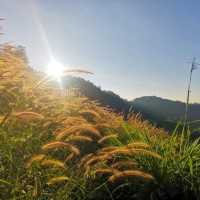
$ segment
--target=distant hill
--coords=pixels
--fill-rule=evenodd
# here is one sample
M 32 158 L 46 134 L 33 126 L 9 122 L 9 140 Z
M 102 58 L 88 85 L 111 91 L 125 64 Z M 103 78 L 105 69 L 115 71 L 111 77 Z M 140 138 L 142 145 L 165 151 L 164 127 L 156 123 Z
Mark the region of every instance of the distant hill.
M 169 130 L 173 130 L 179 120 L 183 120 L 185 109 L 185 103 L 178 101 L 174 101 L 154 96 L 146 96 L 134 99 L 133 101 L 128 101 L 122 98 L 118 95 L 111 91 L 106 91 L 94 85 L 92 82 L 84 80 L 83 78 L 73 77 L 67 77 L 64 79 L 65 87 L 68 88 L 78 88 L 82 94 L 90 99 L 98 101 L 102 106 L 108 106 L 112 109 L 117 112 L 123 113 L 125 118 L 127 114 L 130 110 L 138 113 L 138 112 L 142 114 L 143 118 L 148 120 L 159 127 L 162 127 Z M 190 109 L 189 116 L 189 120 L 192 121 L 196 120 L 200 120 L 200 104 L 191 104 L 189 108 Z
M 84 80 L 83 78 L 75 77 L 67 77 L 64 79 L 65 87 L 70 88 L 77 88 L 80 90 L 81 94 L 89 98 L 89 99 L 96 100 L 102 105 L 104 106 L 108 106 L 112 109 L 117 112 L 125 113 L 129 113 L 128 112 L 130 105 L 130 104 L 127 100 L 123 99 L 118 95 L 111 91 L 106 91 L 94 85 L 92 82 Z
M 158 118 L 162 120 L 171 121 L 177 121 L 182 120 L 184 119 L 185 107 L 185 103 L 179 101 L 175 101 L 154 96 L 146 96 L 138 98 L 132 101 L 133 108 L 134 107 L 148 115 L 149 114 L 150 116 L 154 118 Z M 189 107 L 189 113 L 188 117 L 190 121 L 199 120 L 200 118 L 200 104 L 190 104 Z

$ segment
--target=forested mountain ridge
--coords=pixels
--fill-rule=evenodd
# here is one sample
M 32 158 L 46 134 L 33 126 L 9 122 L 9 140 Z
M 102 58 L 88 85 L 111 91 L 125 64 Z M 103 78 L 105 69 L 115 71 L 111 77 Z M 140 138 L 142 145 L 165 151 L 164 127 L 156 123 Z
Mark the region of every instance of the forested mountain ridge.
M 133 106 L 142 111 L 144 111 L 148 113 L 152 113 L 152 115 L 163 120 L 172 121 L 176 121 L 183 120 L 185 111 L 185 103 L 179 101 L 175 101 L 154 96 L 143 96 L 145 97 L 136 98 L 136 99 L 132 101 Z M 194 103 L 196 104 L 190 104 L 189 107 L 189 113 L 188 117 L 190 121 L 199 120 L 200 118 L 200 104 Z
M 111 91 L 106 91 L 96 86 L 91 82 L 79 77 L 75 77 L 67 76 L 63 81 L 66 88 L 76 88 L 80 90 L 81 95 L 88 97 L 90 99 L 98 101 L 101 105 L 110 107 L 112 109 L 117 112 L 124 113 L 124 114 L 129 112 L 128 111 L 131 105 L 130 104 L 127 100 L 123 99 L 118 95 Z
M 78 88 L 81 92 L 81 94 L 93 100 L 97 101 L 104 106 L 108 106 L 114 110 L 114 111 L 121 112 L 125 114 L 131 111 L 140 112 L 144 118 L 154 122 L 159 121 L 176 121 L 183 120 L 185 109 L 185 103 L 179 101 L 175 101 L 154 96 L 146 96 L 134 99 L 133 101 L 129 101 L 120 97 L 120 96 L 111 91 L 105 91 L 98 87 L 93 84 L 92 82 L 84 80 L 83 78 L 73 77 L 67 77 L 64 79 L 65 87 L 68 88 Z M 200 120 L 200 104 L 194 103 L 196 104 L 190 104 L 189 109 L 189 121 Z

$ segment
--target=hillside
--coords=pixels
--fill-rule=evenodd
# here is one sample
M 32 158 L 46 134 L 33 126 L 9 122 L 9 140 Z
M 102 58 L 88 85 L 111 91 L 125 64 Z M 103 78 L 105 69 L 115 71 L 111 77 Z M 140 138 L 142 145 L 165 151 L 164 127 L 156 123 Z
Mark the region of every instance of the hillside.
M 147 113 L 151 113 L 156 117 L 165 120 L 169 120 L 174 121 L 183 120 L 184 116 L 185 108 L 185 103 L 178 101 L 173 101 L 168 99 L 164 99 L 159 97 L 153 96 L 146 96 L 144 97 L 138 98 L 132 101 L 133 106 L 138 107 L 136 108 L 146 111 Z M 190 121 L 199 120 L 200 116 L 200 104 L 190 104 L 189 109 L 189 119 Z
M 141 113 L 143 118 L 148 120 L 160 127 L 166 128 L 168 130 L 172 130 L 175 128 L 177 121 L 183 120 L 184 116 L 185 108 L 185 103 L 178 101 L 174 101 L 154 96 L 146 96 L 135 99 L 132 101 L 128 101 L 115 94 L 114 92 L 109 91 L 105 91 L 95 85 L 89 81 L 84 80 L 83 78 L 73 77 L 68 77 L 64 79 L 65 87 L 68 88 L 78 88 L 81 94 L 81 95 L 85 96 L 90 99 L 99 102 L 102 106 L 106 106 L 110 107 L 114 111 L 119 113 L 123 113 L 126 120 L 126 114 L 130 112 Z M 189 120 L 192 121 L 199 120 L 200 116 L 200 104 L 190 104 L 189 111 Z
M 85 96 L 90 99 L 98 101 L 102 106 L 107 106 L 119 113 L 124 113 L 124 114 L 128 113 L 128 112 L 130 105 L 128 101 L 124 99 L 123 99 L 118 95 L 111 91 L 107 91 L 103 90 L 95 85 L 89 81 L 87 81 L 82 78 L 78 77 L 73 77 L 69 76 L 62 80 L 66 88 L 78 88 L 81 94 L 81 95 Z
M 179 101 L 175 101 L 154 96 L 146 96 L 134 99 L 133 101 L 129 101 L 125 99 L 123 99 L 118 95 L 111 91 L 106 91 L 96 86 L 92 83 L 82 78 L 76 77 L 70 77 L 70 76 L 64 79 L 65 87 L 68 88 L 78 88 L 82 95 L 94 100 L 98 101 L 101 105 L 105 106 L 109 106 L 111 108 L 115 111 L 123 113 L 128 113 L 129 109 L 142 114 L 144 118 L 151 120 L 155 120 L 176 121 L 183 120 L 184 116 L 185 108 L 185 103 Z M 200 104 L 190 104 L 189 109 L 189 121 L 199 120 L 200 116 Z

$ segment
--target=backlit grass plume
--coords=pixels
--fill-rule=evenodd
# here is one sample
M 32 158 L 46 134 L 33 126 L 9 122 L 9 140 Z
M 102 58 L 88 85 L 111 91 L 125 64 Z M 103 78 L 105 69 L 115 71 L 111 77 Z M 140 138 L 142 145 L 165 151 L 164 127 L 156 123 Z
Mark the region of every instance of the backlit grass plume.
M 98 141 L 99 145 L 100 144 L 106 143 L 105 142 L 110 140 L 111 139 L 116 139 L 117 137 L 117 135 L 115 134 L 111 134 L 103 137 L 99 140 Z
M 100 138 L 101 136 L 100 132 L 91 125 L 87 124 L 81 124 L 83 125 L 73 126 L 69 128 L 65 129 L 59 133 L 56 134 L 56 139 L 58 140 L 62 140 L 66 137 L 74 134 L 75 135 L 92 136 L 90 137 L 96 138 Z
M 41 166 L 50 167 L 54 167 L 63 168 L 64 169 L 65 168 L 65 164 L 61 161 L 53 159 L 45 159 L 41 161 Z
M 127 171 L 118 172 L 114 173 L 108 180 L 108 181 L 113 183 L 117 181 L 122 179 L 135 178 L 140 178 L 146 180 L 154 180 L 154 177 L 150 174 L 137 170 L 125 170 Z
M 28 120 L 37 119 L 41 120 L 44 119 L 44 116 L 38 113 L 34 112 L 27 112 L 23 111 L 25 112 L 17 112 L 13 114 L 16 118 L 24 120 Z
M 75 155 L 74 153 L 70 153 L 65 159 L 64 162 L 66 163 L 72 160 Z
M 32 167 L 30 166 L 35 162 L 39 162 L 43 160 L 44 160 L 45 156 L 45 154 L 40 154 L 32 156 L 30 160 L 26 163 L 26 168 Z
M 121 155 L 136 156 L 140 155 L 145 156 L 149 156 L 153 157 L 157 159 L 162 159 L 162 157 L 158 154 L 154 152 L 143 149 L 129 148 L 121 148 L 114 150 L 107 153 L 108 156 L 113 155 Z
M 97 168 L 99 169 L 95 169 L 95 174 L 97 175 L 98 174 L 102 174 L 113 175 L 115 173 L 120 172 L 118 170 L 110 168 Z
M 80 153 L 79 149 L 76 147 L 68 143 L 57 141 L 53 141 L 55 142 L 51 142 L 42 146 L 42 150 L 46 151 L 51 150 L 62 148 L 65 148 L 77 155 L 81 154 Z
M 58 176 L 60 177 L 56 177 L 49 179 L 50 180 L 46 183 L 49 185 L 52 185 L 65 182 L 70 180 L 70 178 L 65 176 Z

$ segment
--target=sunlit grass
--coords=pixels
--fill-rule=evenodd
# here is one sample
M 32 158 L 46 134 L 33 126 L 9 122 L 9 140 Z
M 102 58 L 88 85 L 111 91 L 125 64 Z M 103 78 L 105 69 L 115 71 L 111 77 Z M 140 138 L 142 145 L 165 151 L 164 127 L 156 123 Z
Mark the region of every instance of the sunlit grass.
M 16 56 L 13 49 L 7 48 L 0 52 L 0 172 L 0 199 L 127 199 L 133 195 L 139 199 L 161 199 L 169 195 L 170 189 L 175 194 L 182 195 L 182 199 L 189 197 L 198 199 L 200 192 L 200 147 L 199 140 L 190 141 L 190 132 L 185 130 L 181 135 L 176 131 L 170 136 L 163 130 L 153 126 L 147 121 L 143 121 L 139 115 L 130 115 L 128 121 L 123 121 L 123 117 L 83 97 L 66 98 L 59 92 L 59 88 L 54 84 L 48 81 L 36 88 L 35 86 L 45 75 L 34 71 L 27 66 L 20 57 Z

